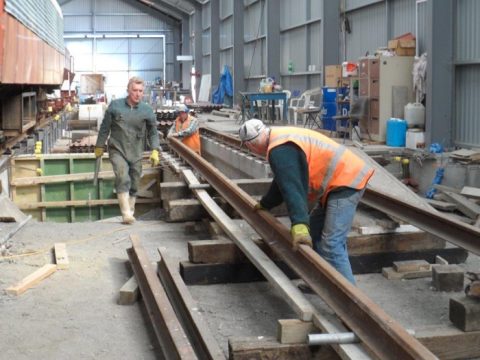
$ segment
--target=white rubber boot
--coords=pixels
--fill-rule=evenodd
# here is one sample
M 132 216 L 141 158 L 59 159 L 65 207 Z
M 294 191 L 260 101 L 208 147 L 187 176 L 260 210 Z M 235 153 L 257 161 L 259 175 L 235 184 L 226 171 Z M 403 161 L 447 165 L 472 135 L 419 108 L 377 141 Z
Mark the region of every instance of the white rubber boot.
M 117 195 L 122 216 L 123 220 L 122 223 L 127 224 L 132 224 L 135 220 L 130 211 L 129 199 L 129 195 L 126 191 L 125 193 L 118 193 Z
M 134 216 L 135 208 L 136 197 L 132 196 L 130 196 L 129 199 L 129 206 L 131 215 L 134 219 L 135 220 Z

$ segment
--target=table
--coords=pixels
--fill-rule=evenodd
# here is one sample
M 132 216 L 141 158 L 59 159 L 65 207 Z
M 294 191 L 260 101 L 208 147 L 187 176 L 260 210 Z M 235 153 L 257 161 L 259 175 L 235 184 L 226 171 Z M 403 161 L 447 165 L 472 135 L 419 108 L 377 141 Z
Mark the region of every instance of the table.
M 255 92 L 239 92 L 242 97 L 242 123 L 246 120 L 245 116 L 246 110 L 246 102 L 249 101 L 250 107 L 248 111 L 248 117 L 251 118 L 253 117 L 253 108 L 252 104 L 258 100 L 270 102 L 271 100 L 272 106 L 272 122 L 276 121 L 275 120 L 275 101 L 283 100 L 283 119 L 287 121 L 288 113 L 287 94 L 284 92 L 273 92 L 269 93 Z
M 322 124 L 321 120 L 320 115 L 322 109 L 319 107 L 309 107 L 311 108 L 299 109 L 298 108 L 297 113 L 301 115 L 306 115 L 305 124 L 304 122 L 304 127 L 308 127 L 312 128 L 316 125 L 318 128 L 322 128 Z

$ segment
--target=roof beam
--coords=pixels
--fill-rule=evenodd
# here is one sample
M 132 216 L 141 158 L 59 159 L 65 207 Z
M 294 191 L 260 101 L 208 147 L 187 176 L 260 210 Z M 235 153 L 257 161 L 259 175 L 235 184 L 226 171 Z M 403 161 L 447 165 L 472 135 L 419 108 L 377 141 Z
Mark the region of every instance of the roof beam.
M 190 9 L 190 5 L 194 7 L 194 5 L 187 1 L 186 3 L 184 0 L 152 0 L 155 2 L 160 4 L 164 4 L 173 8 L 185 14 L 186 14 L 190 15 L 194 10 L 195 9 Z
M 163 2 L 160 4 L 150 0 L 138 0 L 136 1 L 154 10 L 162 13 L 165 15 L 170 17 L 179 22 L 183 20 L 183 14 L 178 12 L 178 9 L 174 8 L 174 7 Z
M 195 10 L 197 10 L 201 9 L 201 6 L 202 4 L 195 0 L 183 0 L 187 2 L 195 8 Z

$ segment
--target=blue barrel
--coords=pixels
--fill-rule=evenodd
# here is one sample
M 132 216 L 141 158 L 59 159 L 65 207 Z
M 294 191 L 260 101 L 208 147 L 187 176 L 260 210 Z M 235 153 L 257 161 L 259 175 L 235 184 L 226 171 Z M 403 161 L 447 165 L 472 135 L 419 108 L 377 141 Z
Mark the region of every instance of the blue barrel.
M 407 121 L 400 119 L 395 118 L 391 118 L 387 120 L 386 141 L 386 145 L 394 147 L 404 147 L 406 142 Z
M 341 93 L 343 99 L 348 93 L 348 87 L 322 87 L 322 117 L 323 129 L 328 130 L 335 131 L 336 129 L 337 121 L 332 117 L 337 116 L 344 116 L 348 115 L 349 109 L 349 104 L 347 103 L 337 104 L 338 97 Z M 346 126 L 346 121 L 342 121 L 342 126 Z

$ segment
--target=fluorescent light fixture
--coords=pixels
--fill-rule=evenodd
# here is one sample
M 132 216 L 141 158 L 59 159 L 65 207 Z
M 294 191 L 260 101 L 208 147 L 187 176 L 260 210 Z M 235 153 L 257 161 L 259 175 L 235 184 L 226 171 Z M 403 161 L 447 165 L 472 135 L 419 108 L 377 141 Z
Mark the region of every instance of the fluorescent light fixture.
M 177 55 L 176 60 L 179 61 L 193 61 L 193 56 L 191 55 Z

